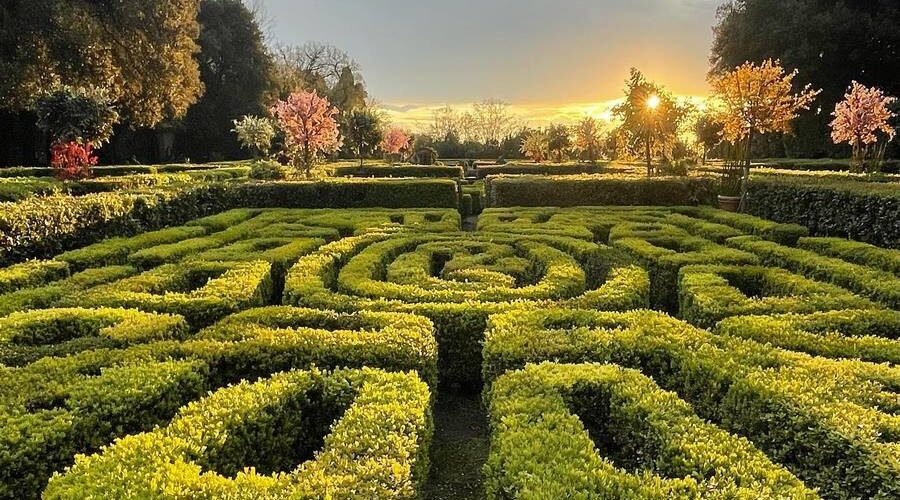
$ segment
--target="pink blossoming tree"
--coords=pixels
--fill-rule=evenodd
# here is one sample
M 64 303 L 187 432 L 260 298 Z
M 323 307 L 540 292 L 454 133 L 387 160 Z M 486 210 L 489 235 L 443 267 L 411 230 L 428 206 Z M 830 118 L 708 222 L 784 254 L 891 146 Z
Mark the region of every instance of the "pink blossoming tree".
M 380 146 L 384 153 L 390 158 L 392 162 L 398 157 L 401 152 L 409 148 L 410 144 L 410 139 L 407 133 L 399 127 L 392 127 L 386 131 Z
M 321 154 L 329 154 L 340 148 L 341 142 L 338 125 L 335 116 L 338 112 L 326 98 L 318 96 L 316 92 L 294 92 L 287 99 L 276 102 L 271 111 L 287 137 L 287 150 L 295 166 L 304 168 L 306 176 L 310 176 L 311 170 Z
M 888 122 L 897 115 L 888 108 L 898 99 L 884 94 L 882 90 L 874 87 L 870 88 L 853 81 L 843 100 L 837 104 L 833 113 L 834 119 L 831 123 L 832 132 L 831 136 L 835 144 L 848 143 L 854 149 L 851 167 L 855 172 L 868 171 L 877 171 L 883 158 L 886 143 L 893 139 L 896 131 Z M 888 139 L 878 145 L 880 136 Z

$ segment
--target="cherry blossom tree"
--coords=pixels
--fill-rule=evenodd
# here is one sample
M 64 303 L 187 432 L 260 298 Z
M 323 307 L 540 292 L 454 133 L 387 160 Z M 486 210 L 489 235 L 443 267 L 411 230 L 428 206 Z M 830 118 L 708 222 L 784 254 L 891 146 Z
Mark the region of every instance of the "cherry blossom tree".
M 409 148 L 410 144 L 410 139 L 408 134 L 402 129 L 398 127 L 391 127 L 385 132 L 380 146 L 382 150 L 392 161 L 403 151 Z
M 853 171 L 877 170 L 883 156 L 886 144 L 894 138 L 896 131 L 888 122 L 897 115 L 889 109 L 898 98 L 885 95 L 882 90 L 874 87 L 870 88 L 853 81 L 843 101 L 837 103 L 833 113 L 834 119 L 830 125 L 832 130 L 831 137 L 835 144 L 848 143 L 853 149 L 851 167 Z M 879 135 L 886 136 L 887 140 L 878 147 Z
M 331 105 L 327 98 L 321 97 L 314 91 L 310 92 L 296 92 L 289 95 L 286 99 L 276 102 L 271 110 L 287 138 L 287 150 L 295 166 L 304 168 L 306 176 L 310 177 L 311 169 L 322 154 L 329 154 L 338 150 L 342 144 L 336 118 L 338 110 Z

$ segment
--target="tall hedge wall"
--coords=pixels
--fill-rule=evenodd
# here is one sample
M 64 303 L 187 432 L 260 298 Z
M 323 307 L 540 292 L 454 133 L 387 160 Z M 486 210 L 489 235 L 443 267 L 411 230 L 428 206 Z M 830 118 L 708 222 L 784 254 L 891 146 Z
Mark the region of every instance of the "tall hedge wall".
M 792 222 L 807 226 L 812 234 L 841 236 L 885 247 L 900 248 L 900 183 L 871 183 L 851 181 L 840 181 L 831 179 L 757 178 L 750 183 L 748 194 L 748 213 L 781 222 Z
M 556 206 L 560 207 L 610 205 L 680 205 L 715 204 L 718 180 L 713 177 L 647 177 L 628 175 L 579 175 L 572 176 L 489 176 L 486 182 L 488 202 L 491 207 L 516 206 Z

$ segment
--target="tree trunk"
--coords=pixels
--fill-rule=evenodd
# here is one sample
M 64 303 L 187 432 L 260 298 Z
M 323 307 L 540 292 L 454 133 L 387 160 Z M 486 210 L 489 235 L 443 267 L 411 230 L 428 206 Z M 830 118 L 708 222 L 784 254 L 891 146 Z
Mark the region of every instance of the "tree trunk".
M 651 151 L 651 138 L 648 136 L 645 141 L 645 153 L 647 174 L 648 178 L 652 176 Z
M 750 161 L 753 133 L 752 127 L 748 132 L 747 143 L 742 174 L 741 189 L 741 197 L 738 209 L 739 212 L 743 213 L 746 209 L 746 202 L 749 180 Z

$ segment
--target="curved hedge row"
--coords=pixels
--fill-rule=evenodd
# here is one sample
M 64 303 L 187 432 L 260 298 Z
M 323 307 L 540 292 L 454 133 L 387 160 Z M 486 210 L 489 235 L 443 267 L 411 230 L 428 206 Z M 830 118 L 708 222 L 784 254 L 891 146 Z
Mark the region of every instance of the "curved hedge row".
M 612 365 L 543 363 L 508 373 L 495 380 L 486 396 L 492 430 L 492 447 L 485 469 L 487 498 L 509 498 L 508 491 L 520 498 L 768 498 L 814 499 L 819 497 L 785 469 L 773 463 L 745 439 L 735 437 L 697 417 L 690 406 L 673 394 L 661 390 L 653 381 L 637 372 Z
M 773 242 L 762 241 L 751 235 L 728 239 L 729 246 L 756 254 L 764 264 L 782 267 L 812 278 L 842 286 L 879 302 L 893 309 L 900 309 L 900 279 L 896 275 L 868 267 L 847 262 L 837 258 L 821 256 L 814 252 L 806 250 L 786 247 Z
M 548 307 L 568 304 L 574 307 L 588 307 L 603 310 L 624 310 L 648 306 L 649 280 L 645 271 L 626 262 L 610 247 L 567 236 L 522 236 L 500 233 L 387 234 L 367 233 L 324 245 L 318 251 L 303 257 L 288 271 L 285 281 L 283 303 L 344 311 L 389 310 L 417 313 L 430 318 L 435 324 L 440 353 L 442 380 L 468 383 L 477 382 L 480 369 L 480 344 L 487 318 L 492 313 L 518 307 Z
M 728 317 L 767 313 L 803 313 L 847 309 L 869 309 L 880 308 L 876 304 L 837 286 L 808 279 L 781 269 L 756 266 L 693 265 L 680 269 L 678 280 L 678 316 L 695 325 L 706 328 L 712 327 L 719 321 Z
M 787 349 L 824 357 L 860 359 L 866 361 L 900 363 L 900 312 L 884 310 L 841 310 L 806 314 L 791 314 L 764 316 L 738 316 L 722 320 L 715 327 L 715 333 L 750 339 Z
M 42 498 L 170 498 L 173 491 L 189 497 L 224 498 L 416 498 L 427 475 L 428 449 L 431 433 L 430 392 L 414 374 L 363 370 L 339 370 L 331 374 L 314 371 L 296 371 L 277 375 L 255 383 L 244 382 L 216 392 L 181 409 L 169 425 L 148 433 L 127 436 L 93 456 L 79 456 L 71 469 L 52 478 Z
M 15 366 L 26 364 L 46 356 L 60 356 L 98 348 L 123 346 L 135 343 L 143 343 L 159 340 L 185 338 L 189 327 L 181 316 L 141 312 L 133 310 L 104 308 L 93 309 L 75 308 L 57 309 L 38 309 L 19 312 L 0 318 L 0 364 Z
M 745 437 L 825 497 L 891 498 L 900 494 L 900 472 L 892 439 L 900 430 L 900 422 L 890 413 L 897 406 L 894 388 L 900 380 L 900 370 L 890 366 L 854 361 L 836 361 L 787 352 L 746 340 L 715 336 L 659 313 L 644 311 L 609 313 L 579 310 L 551 310 L 547 311 L 518 311 L 491 316 L 484 347 L 484 379 L 491 382 L 508 370 L 551 359 L 563 363 L 599 362 L 639 369 L 666 389 L 673 391 L 690 403 L 698 414 L 730 432 Z
M 239 310 L 266 304 L 272 296 L 271 265 L 265 261 L 235 262 L 198 262 L 164 265 L 138 275 L 95 287 L 80 295 L 63 301 L 74 305 L 112 307 L 128 307 L 148 311 L 179 314 L 185 317 L 192 328 L 202 327 Z

